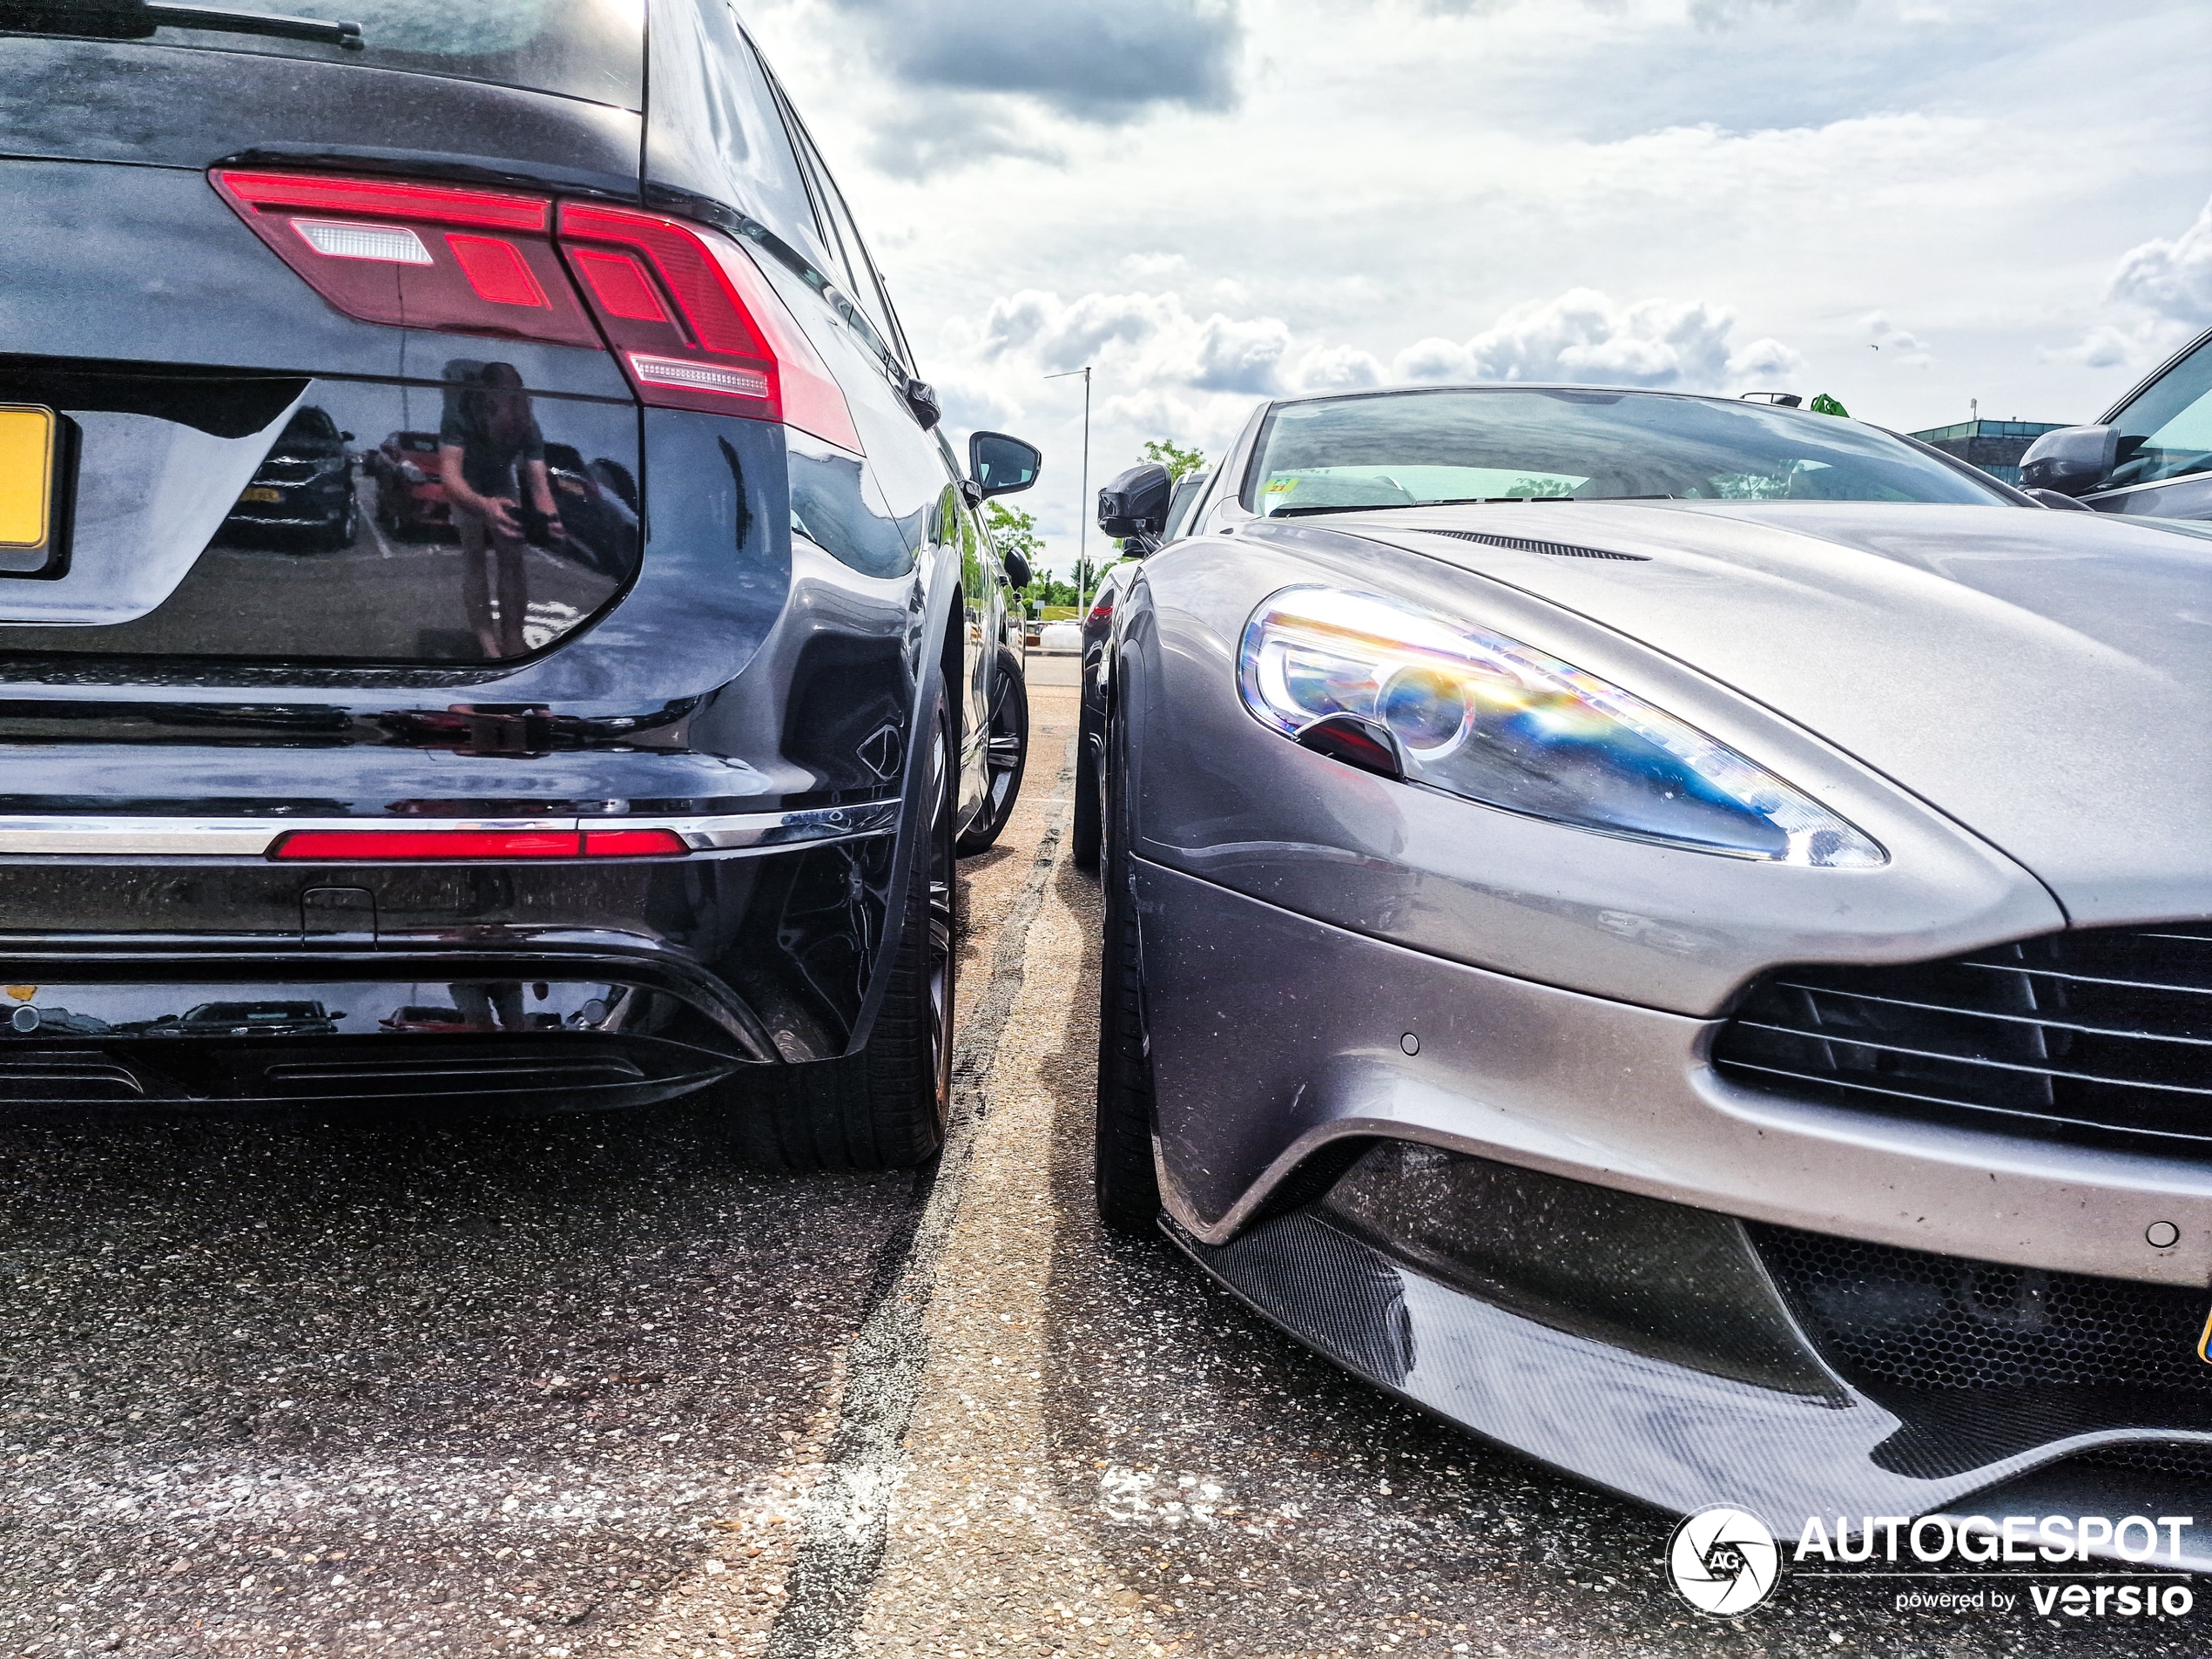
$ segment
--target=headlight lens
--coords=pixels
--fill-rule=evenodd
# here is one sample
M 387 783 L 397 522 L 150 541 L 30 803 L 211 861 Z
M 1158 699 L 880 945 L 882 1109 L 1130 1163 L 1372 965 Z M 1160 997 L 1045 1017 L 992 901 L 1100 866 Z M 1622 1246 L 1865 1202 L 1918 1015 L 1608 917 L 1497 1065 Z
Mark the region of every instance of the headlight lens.
M 1492 806 L 1589 830 L 1733 856 L 1832 868 L 1868 868 L 1886 863 L 1886 853 L 1869 836 L 1738 753 L 1615 686 L 1517 641 L 1372 595 L 1318 587 L 1289 589 L 1271 597 L 1246 626 L 1240 652 L 1241 693 L 1255 717 L 1289 737 L 1327 715 L 1351 714 L 1386 726 L 1397 739 L 1407 779 Z

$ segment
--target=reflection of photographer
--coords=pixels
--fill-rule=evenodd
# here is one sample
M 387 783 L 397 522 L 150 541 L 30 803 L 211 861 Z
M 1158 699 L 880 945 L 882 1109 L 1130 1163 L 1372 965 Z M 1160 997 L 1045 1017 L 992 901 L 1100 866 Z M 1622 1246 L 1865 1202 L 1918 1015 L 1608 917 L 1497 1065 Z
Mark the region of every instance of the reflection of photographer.
M 526 482 L 530 504 L 548 541 L 562 542 L 566 534 L 552 495 L 543 438 L 521 376 L 509 363 L 488 363 L 448 400 L 440 434 L 441 476 L 462 555 L 464 601 L 485 655 L 494 659 L 521 656 L 529 649 L 523 631 L 528 608 L 524 549 L 530 529 L 521 503 Z

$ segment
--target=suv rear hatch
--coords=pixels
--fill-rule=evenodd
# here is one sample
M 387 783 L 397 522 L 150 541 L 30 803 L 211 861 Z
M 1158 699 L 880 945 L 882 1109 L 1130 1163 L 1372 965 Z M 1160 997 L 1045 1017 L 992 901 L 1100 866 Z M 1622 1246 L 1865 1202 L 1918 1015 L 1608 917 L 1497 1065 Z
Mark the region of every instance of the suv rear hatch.
M 370 2 L 345 8 L 365 23 L 365 44 L 165 26 L 145 39 L 0 33 L 0 115 L 15 155 L 1 162 L 0 401 L 16 418 L 0 425 L 0 502 L 35 496 L 39 511 L 0 523 L 0 677 L 224 681 L 219 664 L 502 665 L 553 649 L 618 599 L 639 564 L 641 445 L 637 402 L 552 252 L 550 201 L 557 193 L 637 200 L 644 57 L 638 9 L 610 3 L 470 5 L 426 26 L 421 7 Z M 495 534 L 454 509 L 441 446 L 457 451 L 462 492 L 513 502 Z M 352 199 L 298 185 L 333 175 L 372 180 L 420 199 Z M 129 7 L 85 7 L 81 34 L 141 30 Z

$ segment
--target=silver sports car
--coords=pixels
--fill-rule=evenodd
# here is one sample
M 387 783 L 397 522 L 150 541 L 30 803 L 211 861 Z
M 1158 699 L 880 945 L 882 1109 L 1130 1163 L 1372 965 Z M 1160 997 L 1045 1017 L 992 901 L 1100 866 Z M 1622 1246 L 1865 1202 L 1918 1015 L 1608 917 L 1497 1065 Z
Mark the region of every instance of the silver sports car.
M 1107 907 L 1096 1180 L 1108 1221 L 1166 1234 L 1234 1293 L 1330 1359 L 1455 1421 L 1616 1490 L 1680 1512 L 1723 1502 L 1757 1511 L 1779 1532 L 1950 1513 L 2196 1517 L 2159 1541 L 2195 1563 L 2212 1554 L 2212 544 L 2085 513 L 2054 511 L 1936 452 L 1864 423 L 1748 402 L 1631 391 L 1506 385 L 1271 402 L 1256 413 L 1178 538 L 1149 556 L 1116 610 L 1103 765 Z

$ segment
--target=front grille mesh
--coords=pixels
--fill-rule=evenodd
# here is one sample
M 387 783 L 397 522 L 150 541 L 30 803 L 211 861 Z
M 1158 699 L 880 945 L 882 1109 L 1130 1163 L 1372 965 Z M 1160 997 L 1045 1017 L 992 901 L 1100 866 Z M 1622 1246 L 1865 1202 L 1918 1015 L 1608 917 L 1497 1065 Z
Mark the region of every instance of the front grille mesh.
M 2121 1144 L 2200 1157 L 2212 1150 L 2212 927 L 2202 923 L 2055 934 L 1941 961 L 1902 966 L 1790 968 L 1765 975 L 1720 1035 L 1712 1056 L 1721 1072 L 1741 1082 L 1872 1109 L 1975 1123 L 2049 1138 Z
M 2181 1389 L 2212 1399 L 2212 1367 L 2195 1354 L 2212 1302 L 2206 1291 L 1989 1263 L 1767 1225 L 1751 1229 L 1764 1258 L 1817 1348 L 1847 1379 L 1871 1390 L 1946 1391 L 2057 1386 Z

